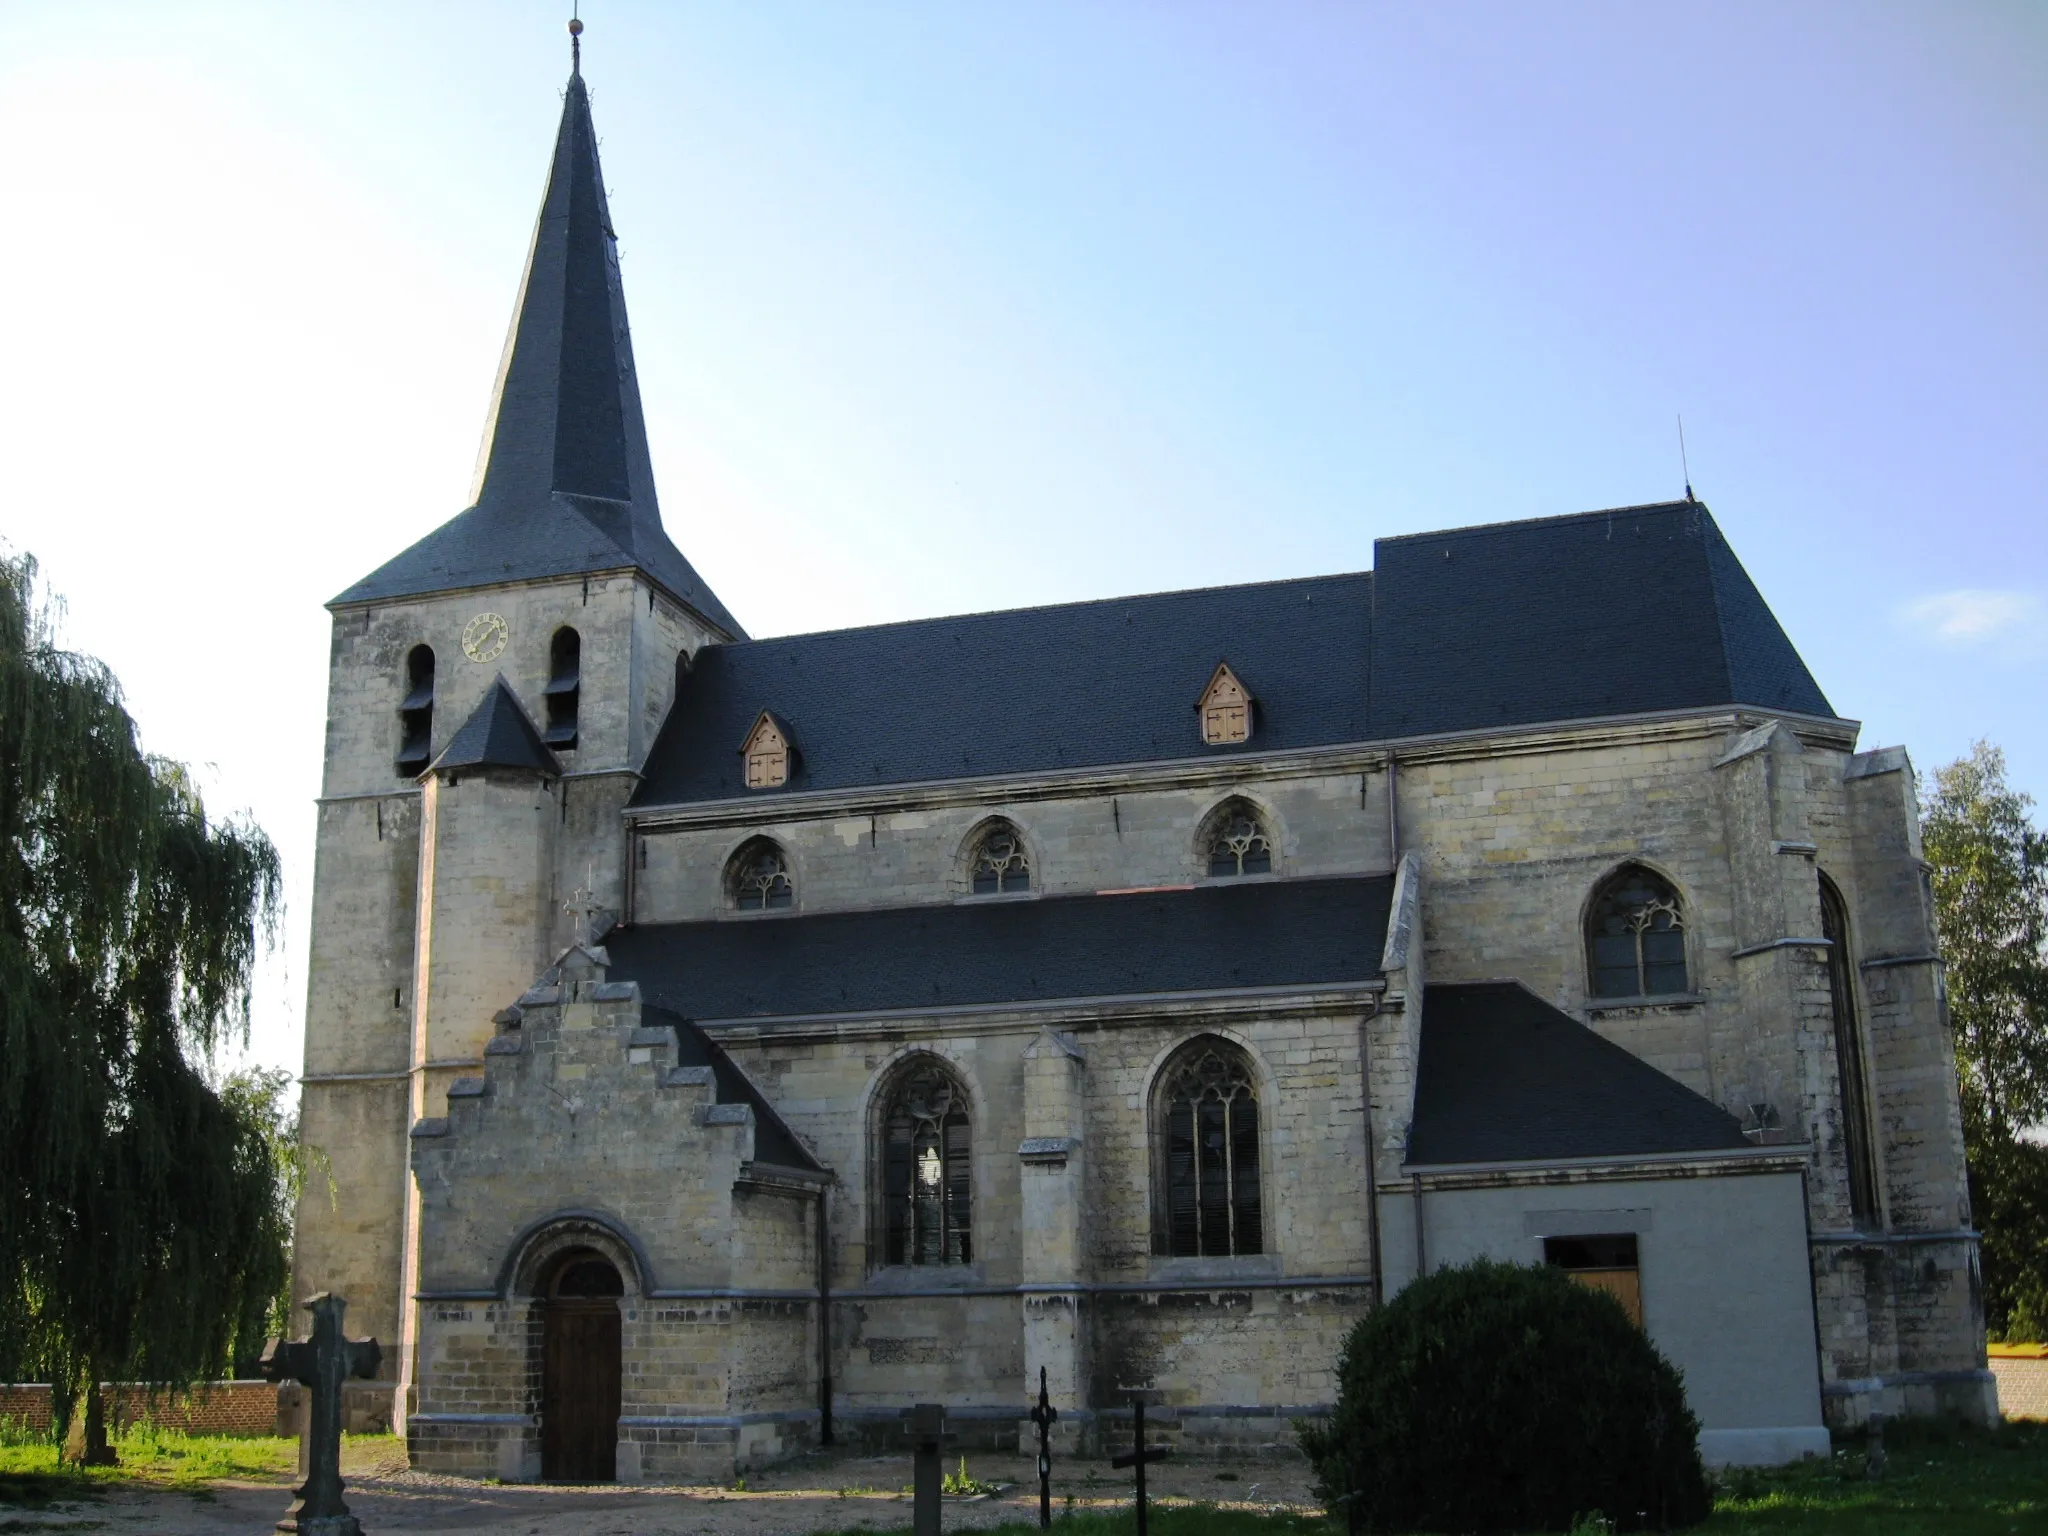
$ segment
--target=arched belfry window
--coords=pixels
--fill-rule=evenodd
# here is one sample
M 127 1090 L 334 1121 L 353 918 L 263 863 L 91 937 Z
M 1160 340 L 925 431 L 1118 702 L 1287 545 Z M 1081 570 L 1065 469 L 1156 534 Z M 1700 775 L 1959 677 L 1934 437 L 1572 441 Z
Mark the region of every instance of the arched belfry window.
M 1257 809 L 1245 801 L 1236 799 L 1226 802 L 1208 817 L 1201 841 L 1201 852 L 1208 875 L 1219 879 L 1270 873 L 1273 866 L 1273 839 L 1269 827 Z
M 764 911 L 790 908 L 794 902 L 794 880 L 786 855 L 780 847 L 766 838 L 756 838 L 744 845 L 729 863 L 727 877 L 728 892 L 734 906 L 742 911 Z
M 1836 1053 L 1842 1131 L 1853 1217 L 1859 1226 L 1874 1224 L 1880 1215 L 1862 1033 L 1856 1005 L 1846 906 L 1834 884 L 1824 875 L 1819 876 L 1822 934 L 1830 942 L 1827 954 L 1831 988 L 1831 1006 Z
M 882 1101 L 880 1134 L 882 1257 L 886 1266 L 966 1264 L 973 1261 L 971 1226 L 972 1203 L 971 1138 L 966 1096 L 949 1070 L 933 1057 L 917 1057 L 897 1075 Z
M 1592 992 L 1597 999 L 1681 994 L 1689 991 L 1684 911 L 1676 889 L 1659 875 L 1639 865 L 1629 865 L 1610 877 L 1595 896 L 1588 916 L 1587 943 Z
M 977 830 L 969 849 L 969 882 L 971 893 L 978 896 L 1023 893 L 1031 888 L 1031 873 L 1028 852 L 1018 828 L 1005 821 L 995 821 Z
M 1200 1037 L 1180 1049 L 1162 1071 L 1154 1101 L 1155 1164 L 1160 1195 L 1155 1225 L 1155 1252 L 1178 1257 L 1255 1255 L 1263 1252 L 1260 1171 L 1260 1119 L 1255 1082 L 1249 1061 L 1238 1047 L 1215 1037 Z
M 397 771 L 403 775 L 415 778 L 426 769 L 431 753 L 435 668 L 435 653 L 429 645 L 421 644 L 412 648 L 407 661 L 407 691 L 400 706 L 400 744 L 396 759 Z
M 549 746 L 558 750 L 572 750 L 577 747 L 580 694 L 580 636 L 574 628 L 565 626 L 555 631 L 550 648 L 550 677 L 545 689 L 547 724 L 544 739 Z

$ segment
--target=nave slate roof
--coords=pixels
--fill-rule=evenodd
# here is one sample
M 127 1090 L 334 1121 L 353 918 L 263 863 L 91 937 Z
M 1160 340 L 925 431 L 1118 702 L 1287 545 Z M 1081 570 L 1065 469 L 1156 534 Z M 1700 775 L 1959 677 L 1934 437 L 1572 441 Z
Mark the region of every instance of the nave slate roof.
M 762 710 L 774 711 L 803 742 L 803 760 L 780 794 L 1304 748 L 1733 704 L 1825 717 L 1834 713 L 1702 504 L 1683 502 L 1378 540 L 1375 571 L 965 616 L 706 647 L 679 681 L 676 702 L 650 756 L 635 803 L 646 807 L 746 795 L 738 748 Z M 1251 739 L 1239 747 L 1203 746 L 1193 702 L 1220 660 L 1258 697 Z
M 729 636 L 744 632 L 667 536 L 659 513 L 617 256 L 586 88 L 579 72 L 569 80 L 550 173 L 491 407 L 473 505 L 334 598 L 335 605 L 392 599 L 494 584 L 636 568 Z
M 1390 876 L 1236 882 L 1187 890 L 1062 897 L 636 926 L 614 929 L 605 939 L 610 979 L 637 981 L 647 1002 L 694 1020 L 721 1020 L 1033 1003 L 1068 999 L 1352 983 L 1376 978 L 1386 933 Z
M 1547 1003 L 1516 981 L 1429 985 L 1425 992 L 1416 1095 L 1406 1159 L 1410 1165 L 1481 1164 L 1740 1150 L 1751 1145 L 1729 1113 Z

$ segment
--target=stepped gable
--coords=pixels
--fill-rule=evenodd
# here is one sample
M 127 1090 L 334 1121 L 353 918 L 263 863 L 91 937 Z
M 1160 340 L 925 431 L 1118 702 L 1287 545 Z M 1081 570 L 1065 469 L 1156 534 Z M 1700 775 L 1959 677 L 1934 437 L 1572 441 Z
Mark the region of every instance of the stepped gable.
M 1379 540 L 1373 572 L 935 619 L 706 648 L 679 681 L 676 703 L 651 753 L 634 805 L 657 806 L 746 796 L 738 748 L 762 710 L 772 711 L 805 741 L 804 761 L 774 793 L 846 789 L 1292 750 L 1730 705 L 1831 718 L 1833 711 L 1702 504 L 1689 501 Z M 1205 747 L 1189 702 L 1223 661 L 1258 699 L 1250 739 L 1237 746 Z
M 1377 978 L 1392 886 L 1390 876 L 1247 882 L 1123 895 L 1087 895 L 615 928 L 606 941 L 613 977 L 636 981 L 650 1003 L 699 1021 L 878 1012 L 1261 987 L 1339 985 Z
M 1744 1150 L 1751 1146 L 1734 1116 L 1536 996 L 1518 981 L 1429 985 L 1424 1004 L 1416 1096 L 1406 1160 L 1411 1165 L 1476 1164 Z
M 331 600 L 337 606 L 522 581 L 636 568 L 727 637 L 744 634 L 734 619 L 673 544 L 661 524 L 617 256 L 586 87 L 579 72 L 569 79 L 551 169 L 487 422 L 472 506 Z

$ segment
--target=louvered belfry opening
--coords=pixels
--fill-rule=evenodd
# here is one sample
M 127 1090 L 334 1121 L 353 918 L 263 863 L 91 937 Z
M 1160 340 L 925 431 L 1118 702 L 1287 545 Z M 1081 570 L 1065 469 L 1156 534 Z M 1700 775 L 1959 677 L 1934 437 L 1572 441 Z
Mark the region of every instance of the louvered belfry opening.
M 1250 1065 L 1240 1050 L 1222 1040 L 1202 1039 L 1185 1046 L 1163 1074 L 1158 1103 L 1163 1168 L 1164 1206 L 1156 1248 L 1174 1257 L 1222 1257 L 1263 1253 L 1260 1183 L 1260 1127 L 1258 1102 Z
M 431 752 L 436 657 L 430 645 L 420 644 L 411 649 L 407 664 L 407 691 L 400 707 L 400 743 L 396 758 L 396 770 L 403 776 L 416 777 L 427 768 Z
M 558 750 L 574 750 L 578 743 L 580 691 L 580 634 L 572 627 L 564 626 L 556 631 L 551 642 L 550 679 L 545 689 L 547 724 L 544 739 L 549 747 Z
M 972 1263 L 971 1131 L 963 1092 L 941 1064 L 925 1059 L 903 1072 L 887 1097 L 882 1127 L 884 1232 L 884 1263 L 892 1266 Z

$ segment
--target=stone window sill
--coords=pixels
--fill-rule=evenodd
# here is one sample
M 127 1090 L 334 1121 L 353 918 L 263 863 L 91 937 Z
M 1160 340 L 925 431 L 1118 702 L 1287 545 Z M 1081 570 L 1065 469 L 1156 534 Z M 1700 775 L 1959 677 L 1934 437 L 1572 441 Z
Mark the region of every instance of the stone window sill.
M 956 1289 L 969 1290 L 986 1286 L 985 1264 L 977 1262 L 965 1264 L 901 1265 L 880 1267 L 870 1272 L 866 1280 L 867 1289 L 878 1292 L 891 1291 L 915 1292 Z
M 1213 1280 L 1225 1284 L 1235 1281 L 1278 1278 L 1281 1272 L 1278 1255 L 1260 1254 L 1226 1257 L 1153 1257 L 1147 1278 L 1153 1282 L 1176 1283 Z
M 1693 1008 L 1706 1002 L 1705 994 L 1692 992 L 1679 994 L 1665 994 L 1628 998 L 1611 998 L 1589 999 L 1586 1005 L 1587 1015 L 1596 1016 L 1621 1012 Z

